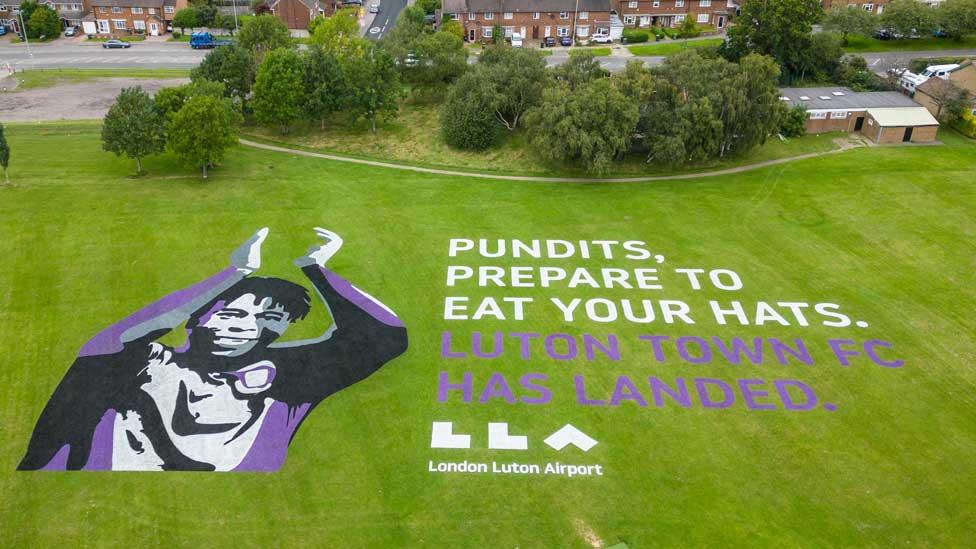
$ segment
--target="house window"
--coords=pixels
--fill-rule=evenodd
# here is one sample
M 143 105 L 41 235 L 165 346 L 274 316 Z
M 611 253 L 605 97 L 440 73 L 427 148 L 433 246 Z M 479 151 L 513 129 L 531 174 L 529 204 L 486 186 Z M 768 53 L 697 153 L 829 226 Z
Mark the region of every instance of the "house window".
M 577 26 L 576 29 L 577 33 L 576 31 L 577 36 L 582 37 L 587 37 L 589 34 L 589 26 Z
M 567 12 L 560 12 L 559 14 L 559 18 L 562 19 L 568 19 L 569 17 L 569 13 Z
M 144 13 L 143 12 L 143 8 L 141 7 L 132 7 L 131 10 L 132 14 L 136 14 L 135 15 Z
M 493 12 L 486 12 L 484 15 L 484 19 L 487 20 L 493 20 L 494 15 Z
M 532 19 L 536 20 L 540 19 L 540 12 L 533 12 Z
M 113 24 L 115 30 L 126 30 L 126 20 L 112 20 Z
M 848 111 L 832 111 L 830 114 L 830 118 L 833 119 L 846 119 L 848 115 Z
M 98 32 L 102 34 L 106 34 L 110 32 L 109 23 L 107 20 L 98 20 Z
M 702 7 L 710 7 L 711 5 L 711 0 L 699 0 L 699 6 Z
M 492 38 L 492 28 L 490 27 L 482 27 L 482 37 L 484 38 L 488 38 L 488 39 Z
M 698 14 L 697 18 L 697 22 L 700 23 L 708 23 L 710 18 L 709 14 L 705 13 L 701 14 Z
M 684 21 L 685 17 L 685 15 L 684 14 L 680 14 L 675 16 L 675 24 L 678 24 Z
M 588 12 L 584 11 L 580 12 L 579 13 L 579 19 L 586 20 L 588 19 Z
M 676 8 L 680 8 L 684 6 L 684 0 L 675 0 L 675 6 Z
M 455 13 L 451 13 L 450 16 L 451 20 L 458 21 L 460 18 L 459 14 Z
M 809 114 L 809 118 L 812 119 L 826 119 L 827 117 L 827 112 L 825 111 L 810 111 Z
M 628 2 L 628 8 L 638 8 L 638 2 L 632 0 Z
M 512 38 L 512 37 L 514 33 L 514 27 L 504 27 L 504 34 L 505 38 Z
M 468 12 L 468 20 L 472 20 L 476 19 L 476 14 L 473 12 Z
M 108 11 L 108 8 L 106 7 L 100 7 L 99 10 L 100 12 L 104 13 Z
M 636 20 L 636 16 L 632 15 L 625 15 L 623 18 L 624 23 L 627 24 L 631 25 L 635 24 Z
M 112 13 L 122 13 L 122 8 L 120 7 L 112 7 L 111 9 Z
M 557 27 L 557 35 L 561 37 L 564 37 L 569 35 L 569 29 L 568 27 L 560 26 L 561 27 Z
M 865 11 L 872 12 L 874 7 L 872 3 L 867 3 L 863 5 Z
M 513 19 L 513 13 L 511 12 L 504 12 L 503 15 L 503 19 L 509 20 Z
M 81 11 L 83 8 L 83 4 L 72 4 L 70 8 L 74 11 Z
M 173 6 L 164 6 L 164 13 L 170 14 L 174 13 L 175 9 L 175 7 Z
M 145 21 L 141 20 L 136 20 L 134 21 L 133 22 L 135 31 L 136 30 L 140 30 L 145 31 L 146 28 Z
M 652 7 L 656 8 L 660 7 L 660 1 L 656 0 L 652 2 Z

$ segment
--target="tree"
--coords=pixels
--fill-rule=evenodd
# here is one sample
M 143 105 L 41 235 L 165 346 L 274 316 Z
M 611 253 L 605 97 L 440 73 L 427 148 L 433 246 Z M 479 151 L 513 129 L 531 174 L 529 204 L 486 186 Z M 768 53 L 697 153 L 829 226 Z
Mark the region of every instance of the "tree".
M 798 137 L 806 134 L 806 122 L 808 115 L 805 105 L 796 105 L 788 109 L 782 118 L 779 131 L 784 137 Z
M 154 99 L 155 111 L 165 120 L 169 120 L 170 116 L 178 112 L 191 98 L 205 96 L 219 98 L 224 97 L 225 93 L 224 83 L 201 79 L 181 86 L 163 88 L 156 92 Z
M 214 18 L 213 27 L 228 31 L 232 37 L 237 27 L 237 23 L 233 15 L 218 13 Z
M 52 37 L 58 37 L 62 27 L 59 15 L 52 9 L 45 5 L 36 7 L 29 19 L 24 18 L 27 23 L 27 33 L 29 38 Z
M 218 15 L 216 7 L 203 3 L 199 3 L 194 5 L 199 26 L 204 27 L 212 28 L 216 27 L 215 22 L 217 15 Z
M 273 15 L 258 15 L 247 21 L 241 28 L 238 34 L 238 45 L 251 52 L 255 59 L 256 63 L 260 63 L 266 53 L 279 48 L 294 48 L 289 31 L 285 23 Z
M 454 20 L 447 20 L 442 23 L 440 30 L 447 33 L 452 34 L 456 36 L 463 41 L 465 34 L 464 29 L 458 21 Z
M 960 40 L 965 36 L 976 32 L 976 0 L 946 0 L 937 7 L 936 18 L 939 28 L 953 39 Z
M 594 80 L 606 77 L 608 73 L 599 63 L 593 54 L 589 52 L 585 52 L 577 54 L 570 55 L 568 60 L 554 69 L 553 74 L 557 80 L 563 81 L 569 85 L 570 89 L 575 89 Z
M 302 104 L 303 113 L 310 119 L 319 121 L 321 129 L 325 129 L 325 121 L 328 116 L 340 110 L 347 100 L 348 93 L 341 62 L 337 56 L 319 47 L 311 47 L 303 57 L 304 98 Z
M 578 163 L 593 173 L 607 173 L 613 160 L 627 151 L 638 119 L 638 107 L 612 85 L 608 78 L 599 78 L 585 83 L 574 90 L 568 84 L 560 83 L 546 89 L 541 103 L 525 116 L 530 145 L 543 157 L 555 161 Z
M 345 8 L 337 11 L 333 16 L 323 19 L 314 25 L 314 33 L 311 29 L 312 25 L 310 23 L 310 31 L 312 38 L 312 42 L 334 50 L 344 49 L 349 40 L 359 36 L 358 10 L 354 8 Z
M 417 0 L 416 5 L 423 10 L 425 15 L 433 15 L 436 10 L 440 9 L 442 4 L 441 0 Z
M 499 45 L 499 44 L 504 45 L 506 42 L 505 37 L 505 33 L 504 29 L 501 25 L 496 23 L 492 28 L 492 36 L 491 38 L 492 44 Z
M 879 76 L 873 71 L 869 69 L 866 61 L 862 55 L 851 54 L 842 57 L 835 73 L 834 79 L 837 83 L 851 88 L 855 91 L 881 91 L 889 89 Z
M 451 88 L 440 114 L 442 137 L 449 146 L 465 150 L 483 150 L 489 148 L 497 139 L 501 129 L 501 125 L 496 117 L 496 97 L 493 89 L 493 83 L 489 77 L 489 70 L 479 67 L 461 76 Z
M 366 118 L 370 124 L 371 131 L 376 132 L 376 121 L 379 116 L 391 116 L 396 114 L 398 107 L 398 101 L 402 94 L 402 89 L 393 60 L 385 51 L 374 44 L 358 38 L 364 55 L 358 58 L 344 58 L 343 71 L 346 75 L 349 93 L 347 105 L 352 113 Z
M 936 28 L 936 11 L 917 0 L 893 0 L 886 5 L 880 20 L 883 26 L 906 38 L 915 34 L 922 35 L 930 35 Z
M 411 65 L 400 63 L 401 74 L 404 81 L 428 88 L 441 88 L 444 84 L 454 81 L 468 68 L 467 61 L 467 51 L 463 45 L 463 41 L 454 34 L 443 32 L 438 32 L 430 34 L 424 34 L 413 44 L 413 51 L 416 61 Z
M 694 38 L 699 36 L 701 32 L 693 18 L 689 16 L 686 16 L 679 26 L 678 37 L 683 39 L 688 38 Z
M 0 167 L 3 171 L 5 181 L 9 183 L 8 171 L 10 155 L 10 148 L 5 136 L 4 130 L 4 126 L 0 123 Z
M 30 19 L 35 11 L 40 7 L 39 3 L 35 0 L 24 0 L 19 6 L 20 16 L 22 16 L 24 21 L 29 24 Z M 31 34 L 29 37 L 33 37 Z
M 788 79 L 792 79 L 801 73 L 804 57 L 810 46 L 812 25 L 818 22 L 823 13 L 817 0 L 746 0 L 739 15 L 727 33 L 729 38 L 720 48 L 721 54 L 731 61 L 736 61 L 750 53 L 757 53 L 773 57 L 782 68 Z
M 951 124 L 957 121 L 970 104 L 968 99 L 969 95 L 966 90 L 954 82 L 937 78 L 932 78 L 927 83 L 924 91 L 931 99 L 936 108 L 935 116 L 942 124 Z
M 877 30 L 879 20 L 877 16 L 854 5 L 835 7 L 829 11 L 823 22 L 824 30 L 841 34 L 843 46 L 848 45 L 850 35 L 869 37 Z
M 288 133 L 292 123 L 299 118 L 301 112 L 300 108 L 304 93 L 304 75 L 302 59 L 294 50 L 279 48 L 268 53 L 259 67 L 254 87 L 254 96 L 251 103 L 256 117 L 262 124 L 278 126 L 282 134 Z
M 484 49 L 479 63 L 475 66 L 475 70 L 486 70 L 491 92 L 494 96 L 495 113 L 500 122 L 510 131 L 514 131 L 519 125 L 523 115 L 531 108 L 541 101 L 542 93 L 547 81 L 546 63 L 543 57 L 534 50 L 526 48 L 512 48 L 504 46 L 495 46 Z
M 200 26 L 200 24 L 196 9 L 188 7 L 178 11 L 174 16 L 172 22 L 173 26 L 181 28 L 181 32 L 185 34 L 187 28 L 193 29 Z
M 137 176 L 142 174 L 141 158 L 160 152 L 165 148 L 164 119 L 156 110 L 153 99 L 140 87 L 122 88 L 115 102 L 104 117 L 101 136 L 104 150 L 120 156 L 124 155 L 136 160 Z
M 172 115 L 167 126 L 167 146 L 184 161 L 201 169 L 203 178 L 207 178 L 207 169 L 221 160 L 227 149 L 235 144 L 237 140 L 238 127 L 242 121 L 241 116 L 226 97 L 196 96 L 187 101 L 178 112 Z
M 794 70 L 798 71 L 793 75 L 801 79 L 829 80 L 837 71 L 844 53 L 841 39 L 838 35 L 823 32 L 810 36 L 808 47 L 798 56 Z
M 249 53 L 243 48 L 236 44 L 229 44 L 212 50 L 197 67 L 191 71 L 191 79 L 195 82 L 201 79 L 224 83 L 224 93 L 241 105 L 253 87 L 255 76 L 254 67 Z

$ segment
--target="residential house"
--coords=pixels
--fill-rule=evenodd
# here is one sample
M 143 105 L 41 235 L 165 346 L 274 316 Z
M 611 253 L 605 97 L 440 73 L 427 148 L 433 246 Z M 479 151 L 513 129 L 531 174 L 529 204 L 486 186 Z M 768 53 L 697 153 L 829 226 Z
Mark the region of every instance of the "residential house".
M 15 4 L 11 1 L 10 3 L 5 3 L 5 0 L 0 0 L 0 26 L 13 30 L 17 28 L 18 23 L 15 21 L 17 17 L 16 12 L 20 3 Z
M 103 37 L 122 37 L 134 34 L 143 34 L 151 36 L 162 35 L 178 10 L 186 7 L 186 0 L 88 0 L 90 12 L 82 19 L 83 33 Z
M 495 25 L 501 26 L 507 39 L 516 33 L 527 39 L 541 39 L 547 37 L 573 37 L 584 39 L 594 34 L 610 34 L 612 22 L 611 15 L 611 0 L 443 0 L 441 21 L 456 20 L 464 27 L 465 40 L 471 42 L 487 42 L 492 40 Z
M 836 132 L 859 133 L 876 143 L 930 142 L 935 140 L 939 122 L 925 108 L 899 92 L 856 92 L 842 87 L 816 88 L 780 88 L 780 99 L 789 106 L 801 106 L 807 110 L 806 132 L 814 134 Z
M 690 18 L 700 25 L 711 25 L 719 29 L 724 29 L 729 23 L 730 15 L 734 15 L 739 6 L 734 0 L 613 0 L 615 10 L 620 16 L 624 25 L 632 27 L 675 27 L 680 25 L 686 18 Z
M 61 19 L 63 28 L 76 26 L 80 27 L 82 18 L 87 13 L 88 9 L 83 0 L 40 0 L 38 4 L 47 6 L 56 11 Z
M 976 116 L 976 66 L 972 60 L 967 60 L 950 70 L 944 79 L 938 77 L 930 78 L 915 88 L 914 100 L 928 109 L 932 114 L 937 116 L 941 114 L 939 106 L 935 98 L 939 95 L 940 89 L 951 82 L 968 92 L 971 113 Z
M 330 16 L 343 6 L 341 0 L 272 0 L 269 4 L 272 13 L 284 22 L 290 30 L 307 30 L 309 22 L 316 16 Z
M 834 8 L 839 7 L 859 8 L 871 13 L 879 15 L 883 13 L 885 6 L 890 0 L 821 0 L 821 4 L 824 10 L 828 11 Z

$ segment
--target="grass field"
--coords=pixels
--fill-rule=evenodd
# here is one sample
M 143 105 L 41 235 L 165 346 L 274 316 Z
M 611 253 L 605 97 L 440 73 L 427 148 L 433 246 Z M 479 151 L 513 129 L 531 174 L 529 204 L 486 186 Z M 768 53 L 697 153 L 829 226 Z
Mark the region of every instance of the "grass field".
M 577 55 L 588 54 L 597 57 L 605 57 L 611 55 L 611 48 L 607 47 L 581 47 L 579 48 L 572 48 L 568 50 L 570 56 Z
M 365 123 L 350 124 L 338 121 L 322 132 L 316 123 L 296 128 L 285 137 L 273 130 L 252 126 L 245 129 L 246 136 L 268 142 L 357 157 L 387 160 L 421 166 L 507 174 L 554 175 L 582 176 L 588 173 L 576 166 L 557 164 L 538 158 L 526 144 L 524 134 L 520 132 L 503 135 L 499 144 L 483 152 L 460 151 L 447 146 L 441 138 L 438 105 L 408 104 L 402 106 L 399 117 L 382 125 L 377 133 L 371 133 Z M 823 152 L 838 148 L 834 140 L 842 134 L 807 135 L 784 143 L 774 139 L 744 155 L 723 161 L 714 161 L 682 168 L 688 172 L 702 171 L 731 167 L 815 152 Z M 642 155 L 632 155 L 616 163 L 612 175 L 626 176 L 674 173 L 673 169 L 647 163 Z
M 189 76 L 189 69 L 177 69 L 155 68 L 149 69 L 125 68 L 123 69 L 43 69 L 24 71 L 17 73 L 18 89 L 44 88 L 69 83 L 78 83 L 107 78 L 141 78 L 150 79 L 173 78 L 185 78 Z
M 880 40 L 873 38 L 855 36 L 849 37 L 849 44 L 843 48 L 848 52 L 871 52 L 904 51 L 948 50 L 971 49 L 976 48 L 976 35 L 972 35 L 960 40 L 956 40 L 945 38 L 926 37 L 926 38 L 898 40 Z
M 943 131 L 944 146 L 863 149 L 721 178 L 641 184 L 593 185 L 536 184 L 425 175 L 235 148 L 205 182 L 167 155 L 146 160 L 147 177 L 132 179 L 133 163 L 101 151 L 94 122 L 65 125 L 9 125 L 12 184 L 0 188 L 0 382 L 0 529 L 7 547 L 81 546 L 328 547 L 578 547 L 626 542 L 629 547 L 690 546 L 836 547 L 841 546 L 968 546 L 976 534 L 972 503 L 976 482 L 976 425 L 973 258 L 976 254 L 976 144 Z M 369 379 L 324 401 L 303 425 L 280 472 L 271 474 L 15 473 L 36 419 L 79 348 L 91 335 L 147 303 L 226 267 L 228 252 L 261 225 L 271 227 L 260 273 L 304 281 L 289 263 L 312 243 L 311 226 L 325 226 L 344 236 L 345 245 L 329 266 L 397 311 L 410 332 L 410 350 Z M 679 299 L 700 310 L 708 301 L 832 302 L 870 327 L 827 328 L 811 314 L 811 326 L 732 326 L 699 317 L 696 325 L 568 322 L 549 314 L 528 315 L 525 321 L 445 321 L 442 317 L 446 295 L 552 297 Z M 444 287 L 449 264 L 633 268 L 626 260 L 448 259 L 448 238 L 638 239 L 667 259 L 660 266 L 665 291 Z M 496 360 L 440 358 L 441 332 L 467 335 L 474 331 L 616 334 L 626 343 L 640 335 L 803 338 L 817 358 L 816 365 L 684 364 L 671 352 L 659 364 L 645 347 L 625 345 L 623 359 L 553 361 L 538 353 L 524 361 L 514 349 Z M 586 376 L 588 397 L 606 399 L 618 374 L 644 387 L 646 378 L 800 379 L 838 409 L 748 411 L 740 402 L 728 409 L 639 406 L 582 406 L 575 403 L 572 375 Z M 437 401 L 436 380 L 442 370 L 457 380 L 468 370 L 480 386 L 493 371 L 514 380 L 529 371 L 547 374 L 554 398 L 544 405 Z M 601 464 L 604 476 L 578 477 L 430 473 L 428 460 Z M 827 338 L 889 341 L 881 356 L 903 358 L 901 368 L 882 368 L 856 356 L 848 368 L 821 358 Z M 735 270 L 743 276 L 743 291 L 691 290 L 671 270 L 680 266 Z M 540 441 L 568 422 L 600 441 L 588 454 L 571 447 L 558 453 Z M 528 451 L 487 450 L 486 423 L 502 421 L 530 439 Z M 472 434 L 471 450 L 429 449 L 432 421 L 453 421 L 455 431 Z M 288 338 L 316 335 L 326 319 L 320 302 Z
M 695 48 L 719 46 L 723 43 L 724 39 L 720 38 L 710 39 L 694 40 L 675 42 L 663 42 L 632 46 L 628 48 L 633 55 L 640 56 L 666 56 L 674 54 L 689 48 Z

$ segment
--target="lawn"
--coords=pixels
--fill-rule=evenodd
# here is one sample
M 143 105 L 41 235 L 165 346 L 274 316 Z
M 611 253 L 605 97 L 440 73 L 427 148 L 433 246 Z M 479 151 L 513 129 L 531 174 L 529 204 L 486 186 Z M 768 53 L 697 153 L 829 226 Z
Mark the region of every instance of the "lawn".
M 155 68 L 150 69 L 128 68 L 120 68 L 118 69 L 41 69 L 18 72 L 17 77 L 20 82 L 17 89 L 24 89 L 50 87 L 62 84 L 84 82 L 106 78 L 141 78 L 150 79 L 173 78 L 184 78 L 189 76 L 189 69 L 179 69 Z
M 101 151 L 96 123 L 66 125 L 8 125 L 12 184 L 0 187 L 0 356 L 0 495 L 0 526 L 8 547 L 81 546 L 322 547 L 586 547 L 624 542 L 630 547 L 970 546 L 974 534 L 971 499 L 976 484 L 975 319 L 972 257 L 976 256 L 976 145 L 943 131 L 944 146 L 864 149 L 720 178 L 639 184 L 577 185 L 482 180 L 380 169 L 236 147 L 205 182 L 167 154 L 145 160 L 148 177 L 132 179 L 133 163 Z M 292 443 L 283 470 L 272 474 L 14 472 L 38 415 L 83 343 L 109 323 L 225 267 L 231 249 L 262 225 L 270 227 L 260 273 L 307 283 L 290 262 L 313 242 L 313 226 L 330 227 L 346 241 L 329 266 L 398 312 L 409 332 L 409 350 L 370 378 L 326 400 L 313 411 Z M 607 400 L 617 377 L 626 375 L 646 397 L 650 375 L 672 385 L 677 378 L 746 381 L 758 403 L 776 402 L 754 380 L 797 379 L 837 410 L 747 410 L 739 392 L 730 408 L 680 407 L 667 395 L 662 407 L 624 398 L 618 406 L 578 405 L 573 375 L 584 376 L 588 400 Z M 659 268 L 663 290 L 514 287 L 444 286 L 447 266 Z M 670 345 L 659 363 L 640 335 L 801 339 L 815 358 L 814 365 L 714 361 L 692 364 L 680 360 Z M 591 259 L 448 258 L 449 238 L 596 240 L 643 240 L 664 262 L 626 260 L 619 253 L 606 260 L 593 243 Z M 513 338 L 499 359 L 442 358 L 442 334 L 453 332 L 455 352 L 472 332 L 591 334 L 603 340 L 614 333 L 622 343 L 621 358 L 553 360 L 535 338 L 527 360 Z M 682 299 L 695 310 L 696 324 L 565 321 L 549 307 L 549 298 Z M 751 318 L 757 303 L 833 303 L 869 327 L 828 327 L 810 308 L 807 322 L 716 323 L 707 312 L 709 300 L 742 302 Z M 599 464 L 602 477 L 429 473 L 429 461 Z M 525 320 L 443 320 L 445 296 L 534 298 Z M 511 381 L 516 398 L 537 396 L 516 381 L 530 371 L 544 374 L 553 399 L 545 404 L 504 403 L 503 395 L 477 402 L 492 371 Z M 902 367 L 880 367 L 860 354 L 841 367 L 825 348 L 827 339 L 888 341 L 892 348 L 873 347 L 883 359 L 904 359 Z M 742 290 L 694 289 L 674 268 L 732 269 L 743 277 Z M 572 446 L 556 452 L 541 441 L 567 423 L 599 441 L 587 454 Z M 528 451 L 488 450 L 487 422 L 508 422 L 511 434 L 528 436 Z M 430 449 L 434 422 L 452 421 L 454 433 L 471 433 L 471 449 Z M 443 370 L 457 384 L 465 371 L 474 376 L 474 402 L 462 404 L 460 390 L 438 403 L 437 378 Z M 316 336 L 328 322 L 317 296 L 310 315 L 286 334 L 287 339 Z
M 377 159 L 421 166 L 509 174 L 587 176 L 579 167 L 552 163 L 535 155 L 527 145 L 523 132 L 503 135 L 499 144 L 483 152 L 468 152 L 450 148 L 442 140 L 437 105 L 408 104 L 403 105 L 398 118 L 382 125 L 377 133 L 371 133 L 365 123 L 349 124 L 339 119 L 331 123 L 323 133 L 316 124 L 300 126 L 284 137 L 274 130 L 252 126 L 245 129 L 246 136 L 259 140 L 317 151 L 341 154 L 355 157 Z M 825 134 L 792 139 L 784 143 L 774 139 L 742 156 L 684 167 L 683 171 L 691 172 L 718 169 L 810 153 L 827 151 L 837 148 L 835 141 L 842 134 Z M 673 169 L 647 163 L 643 155 L 630 155 L 616 164 L 613 175 L 626 176 L 674 173 Z
M 880 40 L 873 38 L 854 36 L 849 37 L 848 45 L 843 48 L 847 52 L 873 52 L 906 51 L 949 50 L 971 49 L 976 48 L 976 35 L 971 35 L 961 40 L 930 37 L 916 39 L 894 40 Z
M 632 46 L 628 48 L 633 55 L 640 56 L 666 56 L 675 54 L 688 48 L 712 47 L 721 45 L 725 39 L 719 38 L 713 39 L 691 40 L 684 41 L 662 42 Z
M 611 52 L 611 48 L 607 47 L 580 47 L 576 48 L 572 48 L 568 50 L 570 56 L 575 55 L 588 54 L 597 57 L 601 57 L 610 56 Z

